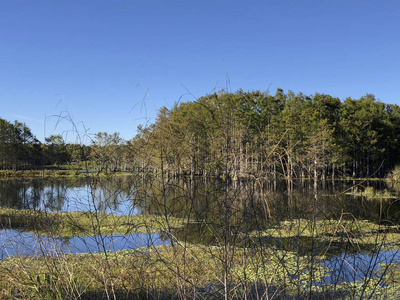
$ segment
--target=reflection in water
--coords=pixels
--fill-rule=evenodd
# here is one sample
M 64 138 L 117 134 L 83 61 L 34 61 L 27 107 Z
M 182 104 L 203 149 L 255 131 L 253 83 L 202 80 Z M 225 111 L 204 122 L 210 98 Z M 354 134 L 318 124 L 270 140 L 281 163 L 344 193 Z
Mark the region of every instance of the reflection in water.
M 109 180 L 94 178 L 64 179 L 60 180 L 14 180 L 0 181 L 0 205 L 7 208 L 45 210 L 53 212 L 84 211 L 97 211 L 114 213 L 120 215 L 134 213 L 132 203 L 133 184 L 129 181 L 128 177 L 116 177 Z
M 53 180 L 14 180 L 0 181 L 0 205 L 4 207 L 23 209 L 43 209 L 54 212 L 79 211 L 104 211 L 121 215 L 138 214 L 146 214 L 171 215 L 184 218 L 191 218 L 199 221 L 218 222 L 225 213 L 227 204 L 230 212 L 229 218 L 235 220 L 246 218 L 246 223 L 255 223 L 250 227 L 258 226 L 262 223 L 285 219 L 314 218 L 317 213 L 317 219 L 336 219 L 344 212 L 358 218 L 375 221 L 386 219 L 396 223 L 400 221 L 399 203 L 393 199 L 371 198 L 347 195 L 350 191 L 372 188 L 377 192 L 391 189 L 382 181 L 358 182 L 354 181 L 322 182 L 316 191 L 313 181 L 295 181 L 289 194 L 285 181 L 274 183 L 266 181 L 231 181 L 226 189 L 226 182 L 216 178 L 207 180 L 184 178 L 180 180 L 162 180 L 156 177 L 123 176 L 108 178 L 88 178 Z M 399 191 L 393 190 L 391 192 L 397 195 Z
M 11 255 L 28 256 L 41 255 L 45 254 L 54 255 L 60 253 L 85 253 L 89 252 L 93 253 L 98 252 L 136 249 L 143 247 L 150 247 L 169 243 L 168 239 L 160 234 L 138 234 L 122 235 L 100 236 L 61 238 L 56 237 L 40 236 L 15 230 L 5 229 L 7 230 L 0 230 L 0 258 L 2 259 Z
M 361 190 L 367 187 L 373 188 L 379 196 L 379 191 L 386 191 L 390 188 L 382 181 L 360 182 L 338 181 L 334 184 L 322 183 L 316 188 L 312 181 L 302 181 L 294 182 L 289 194 L 285 181 L 274 184 L 270 182 L 256 181 L 234 181 L 229 184 L 229 189 L 225 188 L 225 182 L 217 179 L 211 180 L 192 180 L 185 178 L 181 180 L 166 180 L 164 183 L 160 180 L 136 182 L 135 187 L 134 199 L 138 206 L 139 211 L 144 214 L 171 215 L 177 217 L 190 219 L 196 221 L 196 225 L 188 225 L 185 231 L 179 232 L 181 238 L 189 238 L 192 243 L 201 243 L 203 238 L 208 241 L 207 230 L 217 239 L 214 232 L 223 231 L 225 226 L 229 224 L 229 230 L 244 233 L 255 230 L 260 230 L 276 225 L 281 221 L 297 219 L 320 220 L 338 220 L 342 218 L 368 220 L 374 222 L 384 222 L 397 225 L 400 221 L 400 202 L 393 198 L 356 196 L 349 193 L 355 185 Z M 395 194 L 399 192 L 389 191 Z
M 384 191 L 398 195 L 398 191 L 392 190 L 382 181 L 353 181 L 321 182 L 316 187 L 313 181 L 294 181 L 288 190 L 286 181 L 274 182 L 255 180 L 227 182 L 218 178 L 200 179 L 183 178 L 163 180 L 159 177 L 123 176 L 107 178 L 90 177 L 86 178 L 54 180 L 16 180 L 0 181 L 0 202 L 2 206 L 21 209 L 44 209 L 55 212 L 78 211 L 95 211 L 108 212 L 119 215 L 146 214 L 177 217 L 193 221 L 174 233 L 182 240 L 198 244 L 216 244 L 227 232 L 234 240 L 253 231 L 260 231 L 275 225 L 284 220 L 303 219 L 314 220 L 337 220 L 343 216 L 350 218 L 366 219 L 375 222 L 384 220 L 393 224 L 398 224 L 400 220 L 400 203 L 396 199 L 390 198 L 369 197 L 349 195 L 352 191 L 368 188 L 377 192 Z M 268 242 L 290 248 L 290 242 L 283 237 L 277 240 L 251 239 L 255 246 Z M 299 240 L 296 245 L 306 245 L 296 250 L 306 252 L 310 243 Z
M 158 234 L 138 234 L 88 237 L 58 238 L 42 237 L 9 229 L 0 231 L 0 257 L 19 255 L 53 254 L 60 251 L 74 253 L 122 250 L 171 243 L 167 236 L 176 238 L 184 243 L 221 246 L 225 243 L 248 249 L 259 249 L 264 254 L 262 249 L 283 250 L 302 256 L 315 257 L 322 254 L 332 258 L 322 263 L 332 270 L 326 282 L 339 285 L 341 281 L 355 281 L 368 276 L 372 276 L 380 262 L 397 262 L 400 258 L 398 252 L 361 253 L 362 248 L 359 244 L 352 248 L 345 237 L 341 240 L 318 240 L 318 236 L 304 236 L 300 234 L 293 236 L 266 236 L 262 234 L 265 229 L 271 228 L 286 220 L 306 220 L 314 227 L 318 220 L 337 220 L 341 218 L 356 219 L 400 224 L 398 190 L 393 190 L 382 181 L 360 182 L 352 181 L 322 182 L 316 187 L 312 181 L 304 181 L 292 182 L 289 190 L 285 182 L 272 182 L 257 180 L 227 182 L 217 178 L 207 180 L 184 178 L 177 180 L 156 177 L 126 176 L 125 177 L 95 178 L 68 180 L 18 180 L 0 181 L 0 202 L 2 206 L 21 209 L 43 209 L 56 212 L 77 211 L 97 211 L 108 212 L 119 215 L 132 215 L 136 214 L 170 216 L 182 218 L 190 222 L 181 228 Z M 376 192 L 376 196 L 357 195 L 356 191 L 362 191 L 367 188 Z M 391 198 L 379 197 L 381 191 L 393 194 Z

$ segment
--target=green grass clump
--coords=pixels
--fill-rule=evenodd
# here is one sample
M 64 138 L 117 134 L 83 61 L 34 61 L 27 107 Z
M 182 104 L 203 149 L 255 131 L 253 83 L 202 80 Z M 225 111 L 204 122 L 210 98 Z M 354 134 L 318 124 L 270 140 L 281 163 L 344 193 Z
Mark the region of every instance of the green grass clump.
M 400 182 L 400 165 L 398 165 L 387 175 L 387 179 L 391 181 L 398 182 Z
M 160 216 L 142 215 L 117 216 L 107 213 L 83 212 L 50 213 L 45 211 L 35 210 L 22 210 L 6 208 L 0 208 L 0 226 L 3 228 L 17 229 L 42 235 L 59 236 L 67 237 L 76 236 L 90 236 L 102 234 L 104 235 L 138 233 L 147 233 L 168 231 L 171 228 L 178 228 L 184 225 L 184 220 L 172 217 L 166 219 Z
M 397 194 L 393 193 L 386 189 L 384 190 L 376 190 L 372 187 L 358 188 L 357 187 L 353 189 L 353 191 L 346 193 L 347 195 L 363 197 L 369 200 L 376 199 L 394 199 L 399 198 Z

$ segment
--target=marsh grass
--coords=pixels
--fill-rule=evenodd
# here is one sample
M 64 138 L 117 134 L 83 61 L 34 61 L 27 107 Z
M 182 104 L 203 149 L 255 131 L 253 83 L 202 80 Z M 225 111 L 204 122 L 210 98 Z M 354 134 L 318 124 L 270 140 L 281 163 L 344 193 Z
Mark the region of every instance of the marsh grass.
M 173 217 L 169 217 L 168 224 L 162 216 L 150 215 L 135 215 L 117 216 L 110 213 L 88 212 L 73 212 L 53 213 L 40 210 L 22 210 L 6 208 L 0 208 L 0 227 L 10 229 L 17 229 L 42 235 L 46 235 L 63 237 L 80 236 L 92 236 L 100 233 L 105 235 L 139 233 L 150 233 L 166 231 L 167 227 L 178 228 L 184 226 L 186 220 Z
M 185 297 L 191 295 L 196 298 L 212 296 L 214 298 L 224 295 L 220 279 L 224 276 L 221 261 L 223 257 L 223 249 L 219 247 L 205 247 L 190 245 L 184 247 L 178 245 L 175 250 L 170 247 L 160 246 L 150 249 L 142 249 L 110 253 L 107 257 L 103 254 L 91 254 L 69 255 L 54 258 L 42 257 L 36 259 L 28 258 L 11 258 L 1 263 L 1 281 L 10 283 L 2 286 L 3 295 L 34 295 L 38 293 L 38 287 L 52 294 L 57 287 L 50 283 L 75 283 L 75 294 L 85 299 L 85 294 L 95 296 L 104 296 L 104 283 L 97 268 L 107 259 L 112 271 L 111 276 L 114 280 L 115 294 L 133 297 L 139 297 L 145 293 L 152 297 L 159 296 L 163 297 L 176 296 L 179 291 L 185 290 Z M 307 288 L 308 277 L 306 257 L 301 259 L 299 271 L 297 257 L 283 252 L 269 253 L 268 265 L 262 264 L 263 258 L 251 251 L 246 254 L 242 251 L 237 251 L 232 258 L 234 267 L 231 271 L 231 282 L 232 286 L 230 297 L 241 299 L 244 295 L 242 289 L 244 285 L 253 285 L 256 281 L 261 286 L 269 285 L 270 289 L 263 292 L 277 294 L 284 292 L 291 294 L 297 290 L 298 282 L 302 284 L 303 289 Z M 183 283 L 176 280 L 176 268 L 187 270 Z M 8 269 L 17 266 L 23 266 L 10 273 Z M 243 255 L 247 256 L 248 264 L 243 265 Z M 64 294 L 72 293 L 64 290 Z M 325 275 L 321 271 L 320 276 Z
M 315 226 L 311 225 L 309 220 L 303 219 L 297 220 L 286 220 L 265 230 L 251 232 L 250 235 L 255 236 L 279 238 L 314 237 L 320 241 L 331 241 L 342 242 L 346 240 L 354 244 L 362 245 L 375 244 L 378 242 L 381 246 L 389 248 L 392 246 L 400 246 L 400 229 L 399 225 L 379 224 L 366 220 L 359 220 L 355 219 L 349 220 L 317 220 Z
M 115 299 L 163 299 L 172 298 L 217 299 L 223 296 L 224 291 L 222 282 L 224 249 L 220 247 L 210 247 L 191 245 L 179 246 L 174 249 L 169 246 L 163 246 L 111 253 L 107 255 L 94 253 L 51 257 L 15 257 L 4 260 L 0 263 L 1 298 L 19 297 L 26 299 L 38 298 L 47 299 L 93 299 L 108 298 L 106 291 L 112 283 Z M 376 299 L 380 297 L 395 297 L 398 291 L 397 280 L 399 272 L 393 263 L 380 269 L 382 276 L 369 279 L 341 282 L 336 284 L 326 283 L 324 278 L 329 275 L 330 269 L 320 266 L 311 276 L 310 269 L 315 263 L 305 256 L 301 257 L 286 251 L 271 250 L 261 253 L 255 249 L 237 249 L 231 259 L 233 267 L 230 271 L 230 299 L 257 299 L 277 299 L 308 298 L 309 294 L 314 298 L 327 298 L 333 299 L 369 297 L 373 295 Z M 106 281 L 100 267 L 104 265 L 106 261 L 111 271 Z M 186 270 L 185 275 L 179 275 L 183 281 L 177 281 L 177 269 Z M 314 283 L 310 291 L 310 282 Z

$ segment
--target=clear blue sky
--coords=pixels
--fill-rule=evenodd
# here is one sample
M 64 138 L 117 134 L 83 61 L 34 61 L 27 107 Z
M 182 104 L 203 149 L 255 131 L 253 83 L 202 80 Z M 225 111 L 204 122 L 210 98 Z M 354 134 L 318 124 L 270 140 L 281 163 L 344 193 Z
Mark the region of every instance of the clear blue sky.
M 330 94 L 343 100 L 347 97 L 358 98 L 370 92 L 383 102 L 400 104 L 400 1 L 302 0 L 247 1 L 191 0 L 174 1 L 92 0 L 0 0 L 0 117 L 10 121 L 25 122 L 40 140 L 46 135 L 61 133 L 65 135 L 72 126 L 67 122 L 62 122 L 55 128 L 57 120 L 53 115 L 63 115 L 66 108 L 80 131 L 84 128 L 91 134 L 103 131 L 110 133 L 119 132 L 125 140 L 135 136 L 137 124 L 153 122 L 158 109 L 163 106 L 171 107 L 176 101 L 188 101 L 219 89 L 270 90 L 273 95 L 277 87 L 310 95 L 316 92 Z M 72 141 L 76 136 L 69 132 L 67 139 Z

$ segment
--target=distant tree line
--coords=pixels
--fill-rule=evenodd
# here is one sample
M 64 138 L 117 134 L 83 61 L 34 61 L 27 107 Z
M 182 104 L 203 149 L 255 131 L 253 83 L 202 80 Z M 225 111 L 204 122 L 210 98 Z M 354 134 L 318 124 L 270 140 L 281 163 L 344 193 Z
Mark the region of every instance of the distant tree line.
M 0 118 L 0 169 L 7 170 L 14 170 L 35 169 L 44 167 L 49 168 L 59 168 L 69 165 L 73 168 L 83 169 L 88 168 L 92 168 L 101 171 L 109 171 L 130 170 L 130 166 L 134 164 L 130 158 L 130 152 L 127 146 L 127 142 L 122 140 L 118 133 L 110 134 L 103 132 L 98 133 L 92 137 L 92 142 L 86 145 L 71 143 L 66 143 L 61 135 L 53 135 L 46 137 L 44 143 L 40 142 L 26 125 L 17 121 L 13 123 Z
M 26 167 L 39 164 L 41 159 L 40 155 L 41 149 L 39 142 L 33 135 L 30 130 L 26 125 L 16 121 L 12 123 L 0 118 L 0 167 L 3 169 L 15 169 L 26 168 Z
M 90 147 L 73 144 L 66 144 L 61 135 L 53 135 L 45 139 L 45 143 L 40 142 L 32 133 L 30 129 L 24 124 L 17 121 L 13 123 L 0 118 L 0 169 L 15 170 L 34 169 L 43 166 L 59 166 L 63 164 L 70 164 L 74 162 L 83 162 L 87 160 Z
M 369 93 L 359 99 L 348 98 L 343 101 L 331 96 L 317 93 L 310 96 L 277 89 L 275 95 L 259 91 L 239 91 L 232 93 L 222 91 L 202 97 L 192 102 L 176 103 L 171 109 L 161 108 L 155 122 L 147 126 L 139 126 L 137 135 L 129 141 L 124 141 L 117 132 L 112 134 L 101 132 L 94 136 L 90 145 L 66 144 L 60 135 L 50 136 L 41 144 L 25 125 L 16 121 L 12 123 L 0 118 L 0 169 L 23 169 L 46 165 L 79 164 L 90 162 L 93 167 L 101 171 L 115 171 L 122 170 L 163 172 L 172 176 L 187 175 L 199 175 L 203 176 L 227 174 L 232 177 L 299 178 L 325 179 L 348 176 L 355 177 L 383 177 L 400 161 L 400 106 L 382 103 Z

